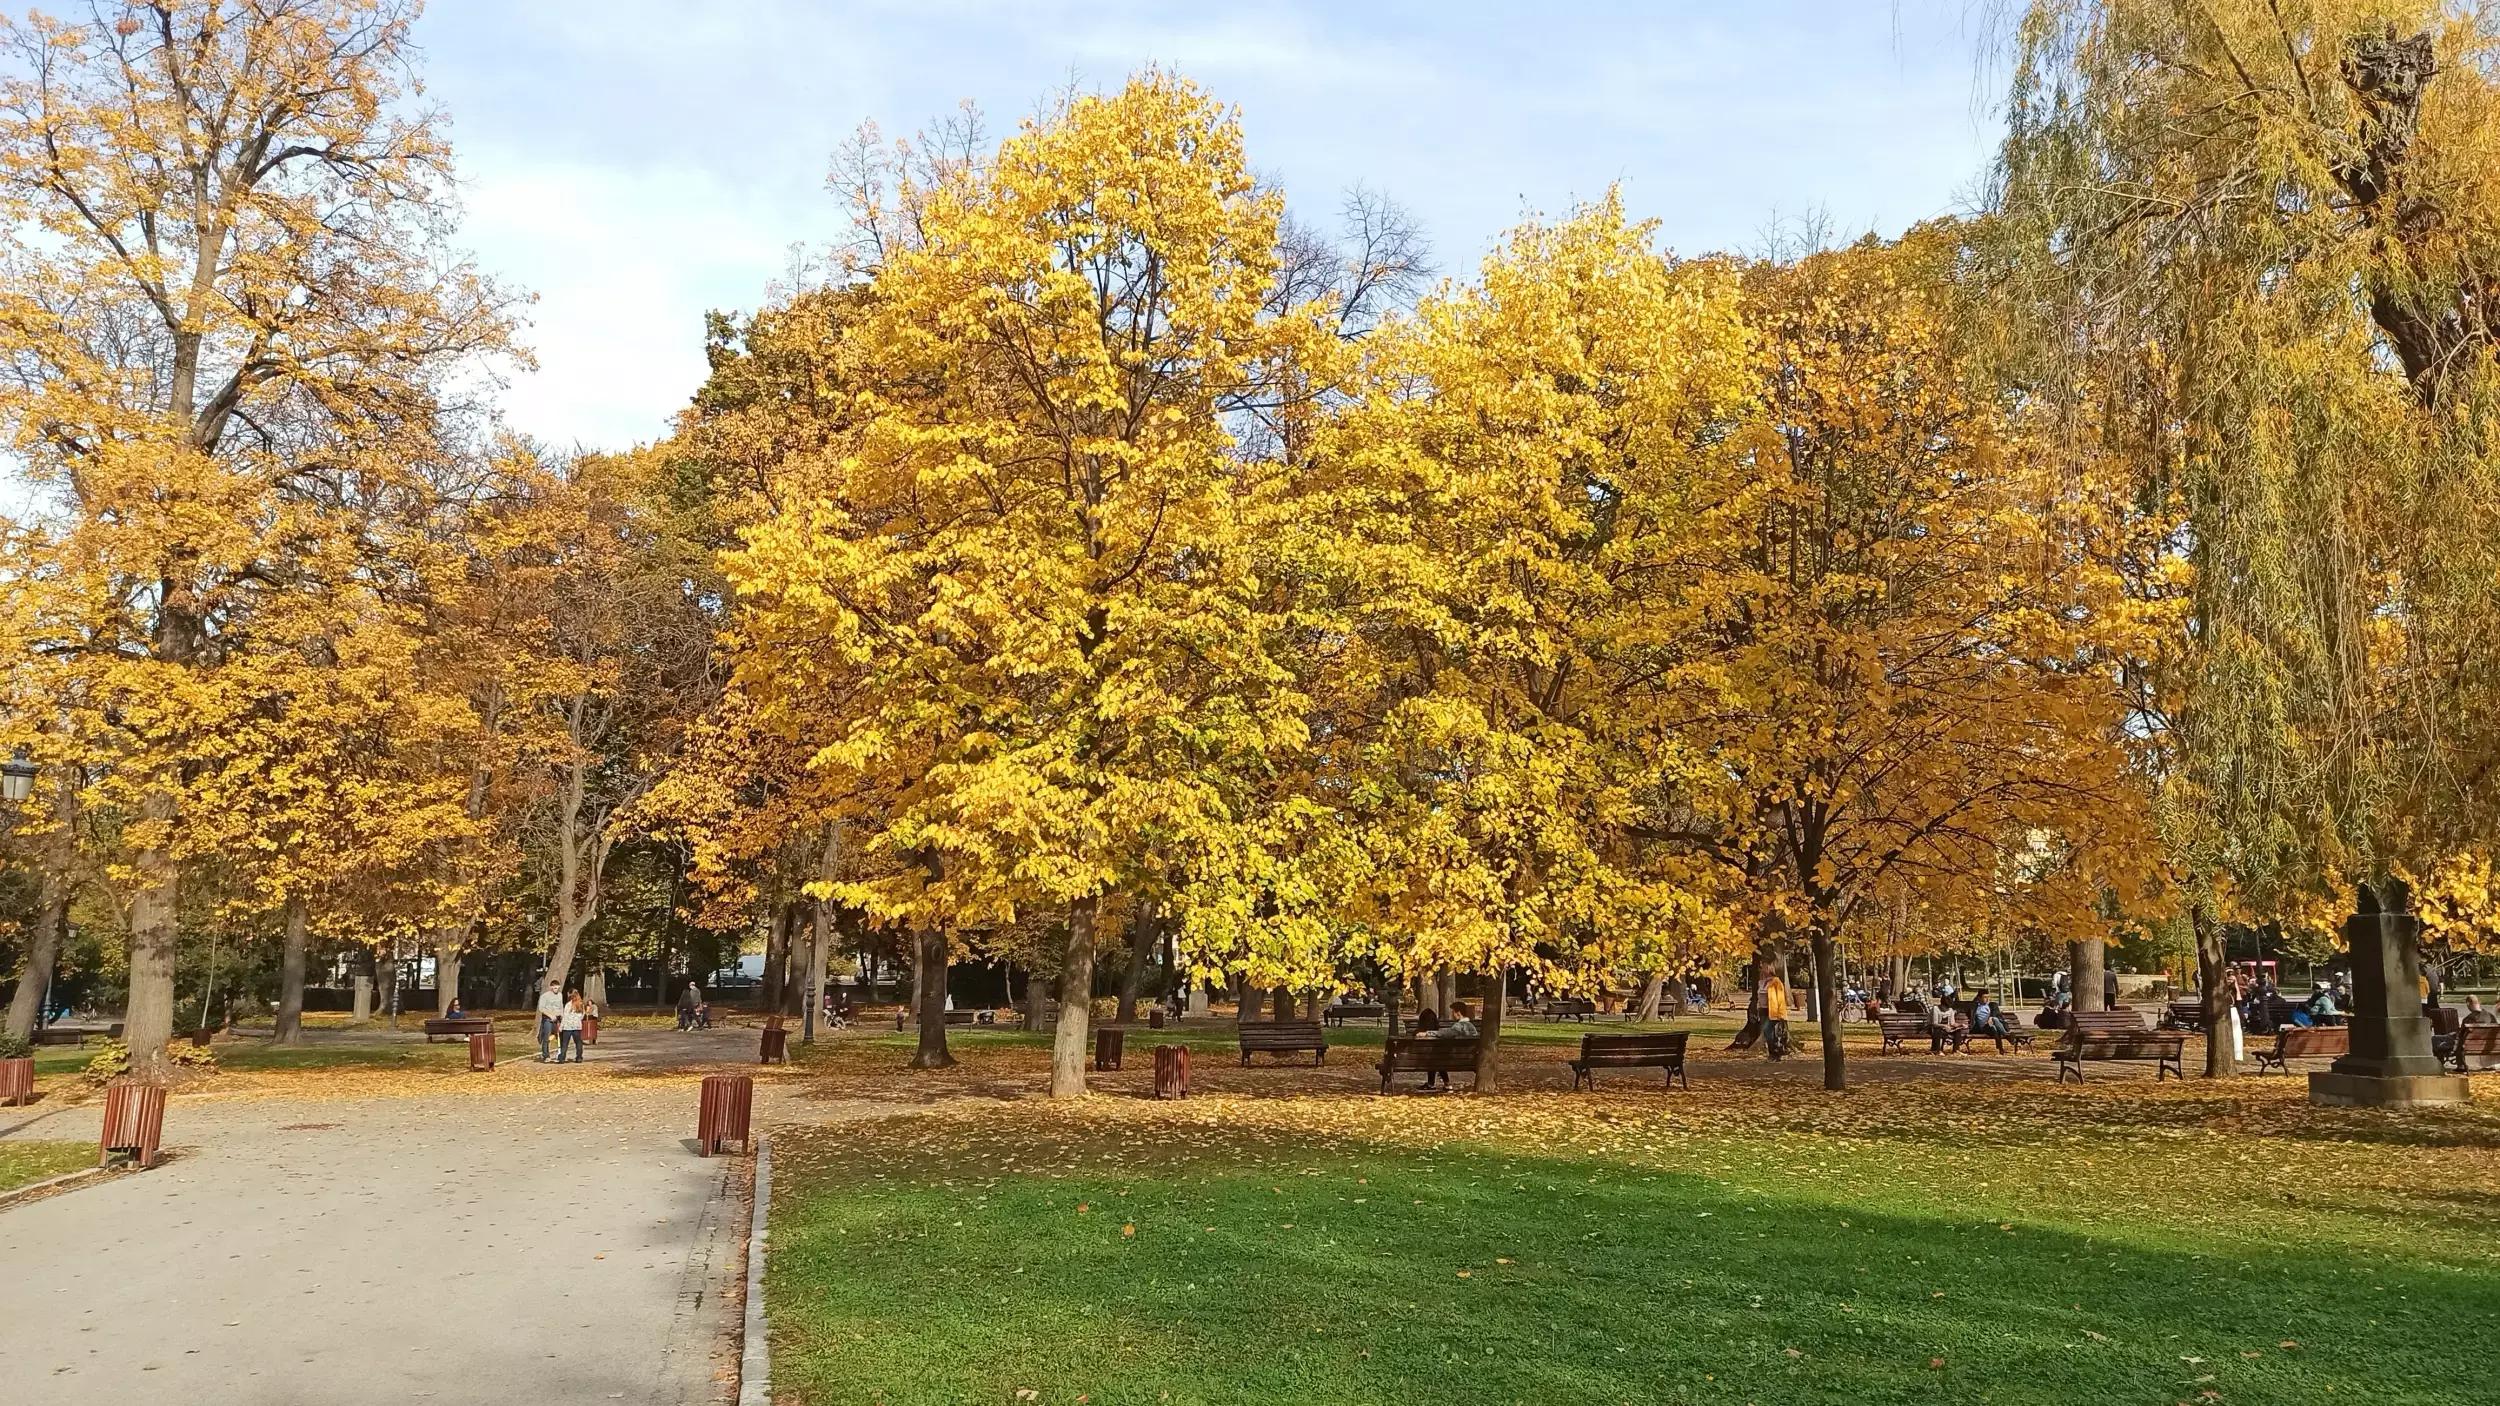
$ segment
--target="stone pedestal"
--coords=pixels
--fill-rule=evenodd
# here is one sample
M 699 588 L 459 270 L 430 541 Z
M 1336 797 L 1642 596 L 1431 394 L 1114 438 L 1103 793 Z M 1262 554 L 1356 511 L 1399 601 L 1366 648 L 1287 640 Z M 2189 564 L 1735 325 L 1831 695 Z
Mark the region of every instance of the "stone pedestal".
M 2328 1106 L 2404 1108 L 2468 1103 L 2472 1101 L 2470 1080 L 2465 1076 L 2448 1074 L 2381 1076 L 2340 1074 L 2331 1070 L 2309 1075 L 2309 1099 L 2313 1105 Z
M 2404 910 L 2404 891 L 2397 885 L 2384 908 L 2369 885 L 2357 889 L 2356 910 L 2343 926 L 2354 979 L 2348 1053 L 2334 1061 L 2329 1071 L 2310 1076 L 2310 1101 L 2329 1106 L 2408 1107 L 2466 1102 L 2472 1097 L 2465 1078 L 2447 1074 L 2431 1049 L 2431 1027 L 2420 1002 L 2418 945 L 2420 921 Z
M 1191 1018 L 1206 1018 L 1210 1013 L 1210 1005 L 1208 989 L 1204 983 L 1192 980 L 1189 984 L 1185 1010 L 1186 1015 Z

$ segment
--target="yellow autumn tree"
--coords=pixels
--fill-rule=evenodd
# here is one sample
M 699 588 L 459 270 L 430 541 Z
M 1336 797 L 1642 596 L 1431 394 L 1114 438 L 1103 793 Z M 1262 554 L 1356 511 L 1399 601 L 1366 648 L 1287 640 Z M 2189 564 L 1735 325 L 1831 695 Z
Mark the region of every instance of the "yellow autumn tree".
M 186 0 L 60 20 L 38 15 L 0 28 L 0 209 L 8 228 L 0 286 L 0 338 L 13 373 L 0 381 L 0 424 L 66 520 L 45 562 L 6 566 L 62 597 L 54 618 L 76 620 L 82 687 L 114 734 L 94 748 L 114 758 L 97 800 L 125 812 L 127 853 L 115 865 L 131 886 L 128 1030 L 135 1068 L 155 1069 L 173 1022 L 173 959 L 184 855 L 197 814 L 189 762 L 253 687 L 257 618 L 332 576 L 303 564 L 353 552 L 357 513 L 339 505 L 410 491 L 435 453 L 447 371 L 507 346 L 506 300 L 443 247 L 449 155 L 433 117 L 407 103 L 410 7 L 385 0 L 313 0 L 283 5 Z
M 1686 739 L 1716 760 L 1666 811 L 1659 829 L 1721 861 L 1770 941 L 1801 937 L 1814 960 L 1827 1088 L 1846 1087 L 1839 1019 L 1840 948 L 1853 926 L 1879 915 L 1887 891 L 1909 891 L 1929 910 L 1970 913 L 1983 908 L 2037 834 L 2101 856 L 2124 855 L 2126 830 L 2142 813 L 2120 743 L 2119 689 L 2101 644 L 2122 622 L 2116 580 L 2093 551 L 2057 461 L 2033 452 L 2020 417 L 1974 355 L 1972 306 L 1954 283 L 1961 232 L 1947 224 L 1750 271 L 1745 288 L 1760 412 L 1727 445 L 1741 489 L 1713 507 L 1712 550 L 1693 561 L 1658 618 L 1685 633 L 1687 657 L 1669 681 L 1695 689 Z
M 1625 966 L 1661 966 L 1678 933 L 1709 923 L 1707 899 L 1636 861 L 1630 829 L 1643 794 L 1707 766 L 1702 756 L 1659 728 L 1639 679 L 1652 664 L 1645 618 L 1662 579 L 1694 555 L 1687 535 L 1717 491 L 1712 450 L 1747 399 L 1745 341 L 1733 269 L 1719 262 L 1675 263 L 1653 249 L 1654 227 L 1628 221 L 1613 196 L 1558 223 L 1525 225 L 1484 265 L 1479 282 L 1427 298 L 1414 319 L 1377 333 L 1371 384 L 1331 430 L 1314 487 L 1312 516 L 1351 545 L 1336 550 L 1354 587 L 1338 666 L 1368 692 L 1329 731 L 1348 781 L 1314 793 L 1353 812 L 1368 871 L 1349 891 L 1393 975 L 1457 971 L 1485 976 L 1477 1087 L 1497 1087 L 1502 1014 L 1512 973 L 1569 990 Z
M 1294 343 L 1297 321 L 1263 316 L 1275 259 L 1277 201 L 1253 190 L 1233 116 L 1183 79 L 1148 71 L 1114 94 L 1076 96 L 912 198 L 916 238 L 877 267 L 867 305 L 849 329 L 876 378 L 857 389 L 857 434 L 820 490 L 791 500 L 732 557 L 745 688 L 766 711 L 815 706 L 828 669 L 843 669 L 840 735 L 817 764 L 892 779 L 871 844 L 913 878 L 850 895 L 890 922 L 971 925 L 1039 907 L 1065 913 L 1054 1095 L 1082 1094 L 1098 912 L 1106 895 L 1164 850 L 1226 825 L 1233 813 L 1225 778 L 1263 755 L 1303 741 L 1302 713 L 1263 650 L 1234 502 L 1242 471 L 1222 411 Z

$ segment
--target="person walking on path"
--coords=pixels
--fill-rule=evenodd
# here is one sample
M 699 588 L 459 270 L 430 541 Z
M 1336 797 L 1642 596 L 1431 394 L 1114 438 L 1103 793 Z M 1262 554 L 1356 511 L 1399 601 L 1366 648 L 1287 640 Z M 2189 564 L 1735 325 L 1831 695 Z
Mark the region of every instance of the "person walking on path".
M 564 1013 L 565 1001 L 556 983 L 551 982 L 546 985 L 537 1001 L 537 1041 L 539 1062 L 548 1062 L 551 1040 L 556 1038 L 560 1019 Z
M 701 1002 L 699 985 L 690 980 L 682 991 L 677 1004 L 677 1029 L 682 1032 L 693 1029 Z
M 566 1062 L 568 1054 L 572 1062 L 582 1062 L 584 1057 L 583 1030 L 588 1011 L 587 1005 L 578 990 L 568 990 L 564 998 L 558 1018 L 559 1040 L 557 1062 Z

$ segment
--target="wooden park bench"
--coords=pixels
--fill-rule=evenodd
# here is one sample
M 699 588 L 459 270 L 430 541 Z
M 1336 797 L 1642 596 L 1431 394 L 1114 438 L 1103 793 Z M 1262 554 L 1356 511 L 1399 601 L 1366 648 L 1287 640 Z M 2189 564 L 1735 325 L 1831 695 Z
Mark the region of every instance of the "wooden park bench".
M 2074 1012 L 2067 1037 L 2052 1054 L 2060 1084 L 2071 1075 L 2078 1083 L 2084 1079 L 2082 1064 L 2088 1060 L 2155 1061 L 2157 1082 L 2164 1076 L 2185 1077 L 2181 1065 L 2185 1031 L 2147 1029 L 2140 1014 L 2127 1006 L 2099 1012 Z
M 124 1027 L 120 1021 L 107 1025 L 80 1023 L 57 1022 L 37 1029 L 33 1034 L 32 1043 L 39 1045 L 79 1045 L 91 1037 L 110 1039 L 122 1039 Z
M 471 1036 L 491 1032 L 494 1026 L 491 1018 L 477 1014 L 448 1018 L 429 1018 L 423 1022 L 423 1030 L 426 1041 L 431 1044 L 439 1039 L 466 1039 Z
M 2273 1048 L 2255 1050 L 2254 1057 L 2257 1074 L 2286 1070 L 2288 1058 L 2339 1057 L 2349 1052 L 2349 1027 L 2314 1027 L 2286 1025 L 2279 1028 Z
M 1448 1039 L 1417 1036 L 1392 1038 L 1386 1041 L 1379 1066 L 1382 1094 L 1390 1092 L 1394 1075 L 1400 1072 L 1439 1073 L 1468 1072 L 1473 1080 L 1479 1045 L 1477 1039 Z
M 2468 1059 L 2476 1060 L 2481 1068 L 2491 1068 L 2495 1061 L 2500 1061 L 2500 1024 L 2461 1025 L 2455 1034 L 2444 1039 L 2445 1058 L 2460 1075 L 2469 1072 Z
M 2173 1000 L 2166 1003 L 2163 1024 L 2164 1028 L 2190 1032 L 2202 1031 L 2205 1017 L 2202 999 L 2184 1000 Z
M 1888 1012 L 1877 1015 L 1877 1021 L 1882 1039 L 1879 1053 L 1902 1053 L 1905 1041 L 1914 1039 L 1931 1041 L 1935 1033 L 1927 1015 L 1923 1013 L 1901 1013 Z
M 1322 1023 L 1318 1021 L 1242 1022 L 1238 1027 L 1238 1039 L 1242 1065 L 1249 1066 L 1253 1052 L 1263 1052 L 1280 1054 L 1308 1051 L 1315 1055 L 1315 1063 L 1324 1064 L 1327 1045 Z
M 1585 1021 L 1597 1013 L 1596 1004 L 1588 998 L 1566 997 L 1549 1000 L 1544 1003 L 1541 1012 L 1548 1021 L 1559 1021 L 1565 1019 Z
M 1335 1003 L 1324 1008 L 1323 1014 L 1326 1024 L 1341 1026 L 1350 1018 L 1367 1020 L 1384 1019 L 1386 1015 L 1386 1005 L 1375 1003 Z
M 1655 1034 L 1602 1035 L 1592 1034 L 1582 1036 L 1579 1058 L 1568 1061 L 1575 1075 L 1575 1087 L 1594 1088 L 1594 1070 L 1601 1068 L 1660 1067 L 1665 1073 L 1665 1081 L 1671 1086 L 1679 1082 L 1689 1089 L 1685 1058 L 1690 1032 L 1677 1031 Z

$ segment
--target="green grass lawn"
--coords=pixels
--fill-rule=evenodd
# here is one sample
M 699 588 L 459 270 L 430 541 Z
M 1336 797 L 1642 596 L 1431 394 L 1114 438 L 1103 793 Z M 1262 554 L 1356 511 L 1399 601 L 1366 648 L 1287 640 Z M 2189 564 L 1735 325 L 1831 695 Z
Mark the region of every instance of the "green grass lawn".
M 0 1191 L 5 1191 L 95 1165 L 97 1150 L 92 1143 L 57 1141 L 0 1141 Z
M 1973 1112 L 1966 1091 L 1894 1114 L 1861 1106 L 1824 1128 L 1679 1127 L 1672 1100 L 1314 1098 L 1300 1113 L 1233 1105 L 1213 1117 L 1129 1103 L 1068 1114 L 1019 1108 L 779 1134 L 769 1281 L 777 1396 L 818 1406 L 846 1403 L 1713 1402 L 2480 1402 L 2492 1400 L 2485 1336 L 2500 1327 L 2500 1208 L 2487 1118 L 2469 1150 L 2251 1138 L 2200 1110 L 2156 1128 L 2015 1121 L 2003 1145 L 1959 1121 Z M 1416 1120 L 1438 1118 L 1454 1141 L 1412 1136 Z M 1370 1136 L 1385 1117 L 1405 1134 Z

